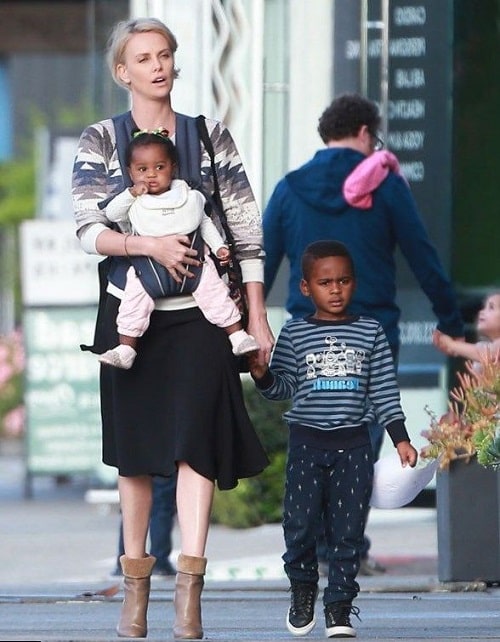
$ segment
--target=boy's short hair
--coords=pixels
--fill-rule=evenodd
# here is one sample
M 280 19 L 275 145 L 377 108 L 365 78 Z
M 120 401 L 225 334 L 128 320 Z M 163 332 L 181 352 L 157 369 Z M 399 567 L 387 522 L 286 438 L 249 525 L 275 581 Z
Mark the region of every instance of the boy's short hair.
M 165 135 L 149 132 L 137 132 L 127 147 L 125 155 L 125 163 L 128 168 L 130 166 L 133 152 L 135 149 L 151 145 L 158 145 L 163 147 L 167 156 L 174 164 L 178 165 L 178 155 L 177 150 L 172 140 Z
M 312 243 L 307 246 L 303 252 L 301 264 L 303 277 L 306 281 L 309 279 L 313 264 L 319 259 L 338 256 L 347 258 L 350 264 L 353 278 L 355 275 L 354 263 L 351 254 L 344 244 L 335 240 L 321 240 Z
M 373 102 L 357 94 L 347 93 L 335 99 L 325 110 L 319 119 L 318 131 L 324 143 L 341 140 L 358 134 L 361 127 L 366 125 L 370 134 L 376 135 L 381 123 L 381 118 L 377 105 Z

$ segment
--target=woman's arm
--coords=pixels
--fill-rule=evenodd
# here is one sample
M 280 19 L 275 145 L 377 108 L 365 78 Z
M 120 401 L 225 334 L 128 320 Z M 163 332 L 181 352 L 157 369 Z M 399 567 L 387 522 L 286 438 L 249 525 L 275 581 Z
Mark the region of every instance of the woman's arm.
M 258 358 L 258 363 L 261 365 L 269 364 L 274 344 L 274 337 L 268 322 L 264 296 L 264 286 L 262 282 L 251 281 L 245 284 L 249 312 L 248 327 L 248 331 L 256 340 L 260 347 Z
M 268 323 L 265 302 L 263 279 L 264 252 L 263 245 L 262 219 L 238 151 L 229 131 L 224 125 L 216 121 L 206 120 L 207 128 L 215 151 L 215 162 L 221 197 L 227 222 L 233 236 L 236 255 L 241 267 L 246 292 L 249 311 L 248 331 L 256 340 L 260 347 L 258 359 L 262 365 L 269 363 L 270 357 L 274 344 L 274 337 Z M 213 192 L 212 171 L 207 151 L 202 149 L 202 176 L 209 192 Z
M 141 236 L 121 233 L 107 228 L 99 234 L 96 240 L 97 253 L 108 256 L 149 256 L 164 265 L 176 282 L 182 282 L 180 275 L 187 276 L 194 276 L 185 265 L 199 265 L 200 261 L 196 259 L 197 252 L 189 247 L 190 241 L 188 236 L 178 234 L 160 237 Z

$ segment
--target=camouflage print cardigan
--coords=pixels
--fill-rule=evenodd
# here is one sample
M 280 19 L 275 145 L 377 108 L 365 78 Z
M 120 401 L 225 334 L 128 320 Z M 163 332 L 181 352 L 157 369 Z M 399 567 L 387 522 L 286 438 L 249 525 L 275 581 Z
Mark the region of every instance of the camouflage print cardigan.
M 228 129 L 218 121 L 206 119 L 206 124 L 215 152 L 215 161 L 221 195 L 227 220 L 235 241 L 236 252 L 242 269 L 244 281 L 263 281 L 263 261 L 264 257 L 261 216 L 235 144 Z M 98 204 L 123 190 L 122 174 L 116 147 L 114 127 L 111 119 L 107 119 L 86 127 L 80 138 L 73 173 L 72 195 L 77 231 L 79 237 L 94 224 L 112 226 Z M 200 141 L 202 155 L 201 168 L 203 186 L 210 194 L 213 190 L 210 161 L 208 154 Z

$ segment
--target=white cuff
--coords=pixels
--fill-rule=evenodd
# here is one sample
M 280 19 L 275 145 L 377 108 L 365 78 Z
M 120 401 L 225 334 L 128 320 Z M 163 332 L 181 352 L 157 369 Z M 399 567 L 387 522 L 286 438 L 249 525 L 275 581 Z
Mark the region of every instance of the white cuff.
M 262 259 L 245 259 L 240 262 L 240 266 L 242 271 L 242 278 L 244 283 L 249 282 L 264 282 L 264 265 Z
M 111 229 L 105 225 L 101 223 L 96 223 L 89 226 L 83 233 L 80 238 L 81 247 L 86 253 L 93 254 L 100 254 L 96 248 L 96 240 L 102 231 Z

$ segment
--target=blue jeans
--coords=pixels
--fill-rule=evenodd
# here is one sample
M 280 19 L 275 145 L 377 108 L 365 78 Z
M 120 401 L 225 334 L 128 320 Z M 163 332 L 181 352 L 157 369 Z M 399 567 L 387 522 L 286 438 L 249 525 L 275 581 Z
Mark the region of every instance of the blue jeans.
M 149 530 L 150 540 L 150 552 L 157 560 L 155 566 L 155 570 L 160 570 L 165 569 L 169 562 L 169 557 L 172 550 L 172 537 L 171 537 L 176 508 L 175 500 L 176 496 L 176 488 L 177 474 L 170 477 L 163 477 L 157 476 L 153 477 L 153 496 Z M 120 523 L 118 551 L 118 557 L 124 554 L 123 531 L 123 527 Z

